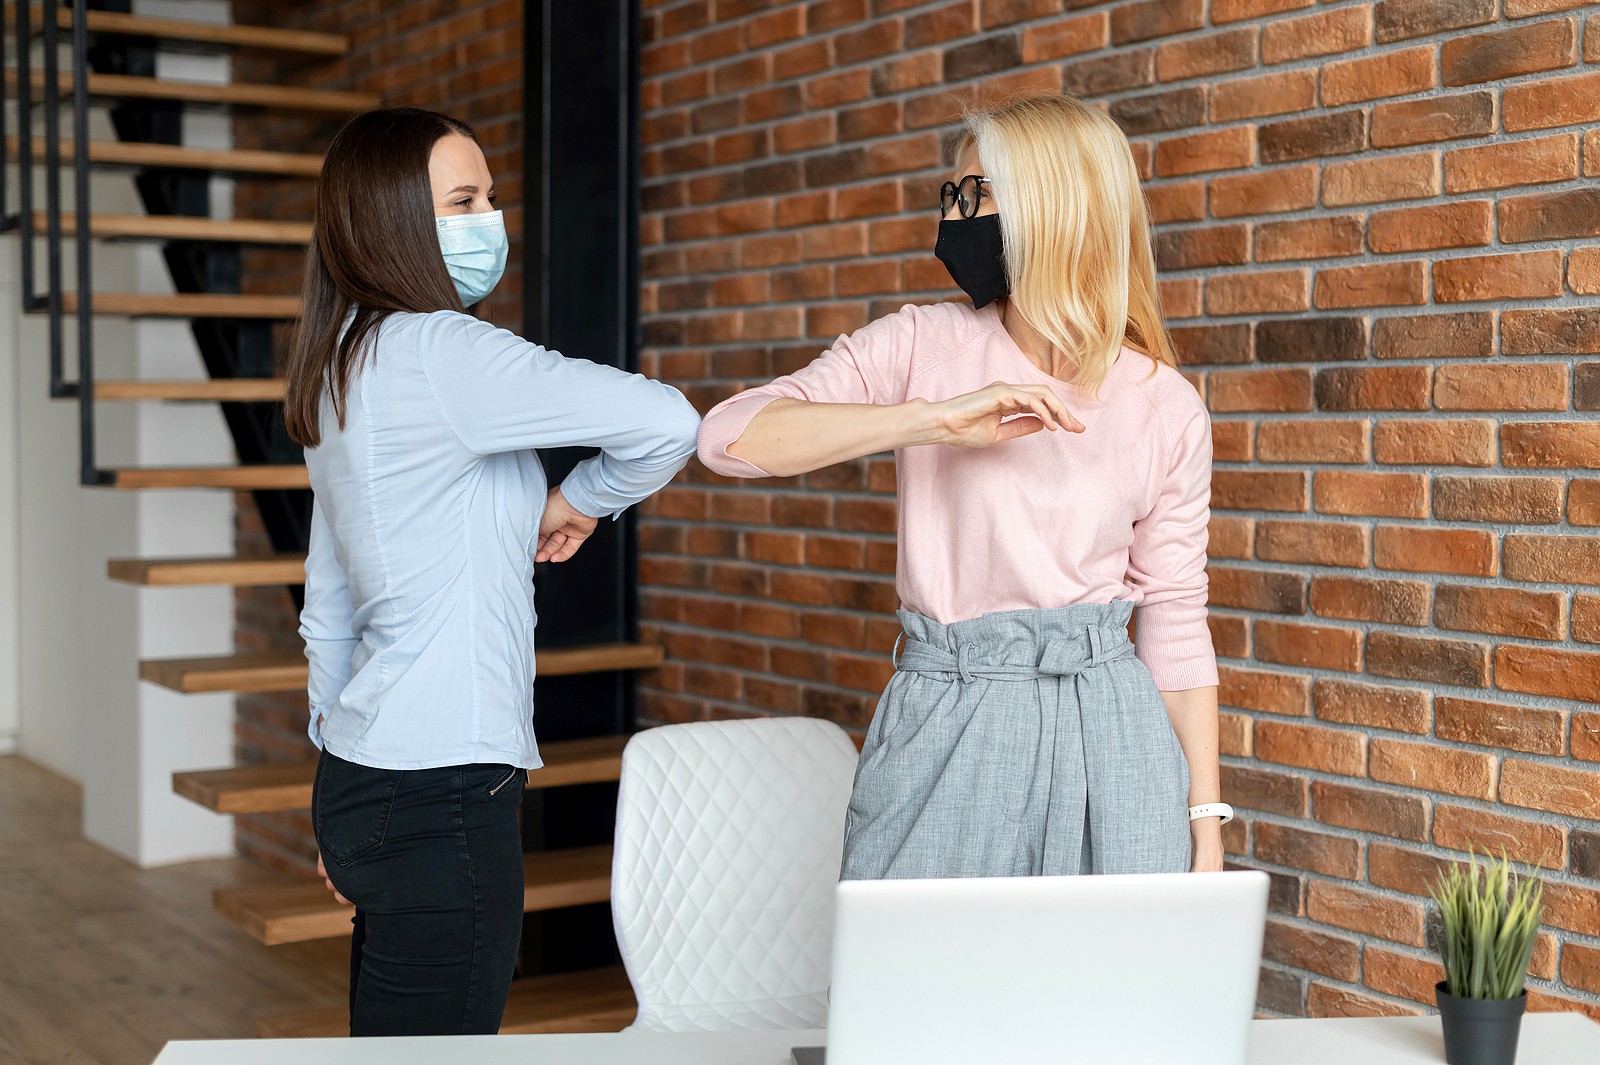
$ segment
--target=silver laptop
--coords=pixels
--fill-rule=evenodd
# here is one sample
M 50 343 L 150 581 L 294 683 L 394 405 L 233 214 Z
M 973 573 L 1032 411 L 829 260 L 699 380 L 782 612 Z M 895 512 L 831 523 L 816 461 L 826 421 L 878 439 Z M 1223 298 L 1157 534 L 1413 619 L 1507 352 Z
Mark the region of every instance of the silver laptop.
M 1244 1065 L 1258 979 L 1268 886 L 1266 873 L 1249 871 L 1229 873 L 858 881 L 838 885 L 825 1065 L 955 1065 L 1083 1062 L 1101 1065 Z M 823 1060 L 815 1049 L 796 1048 L 800 1065 Z

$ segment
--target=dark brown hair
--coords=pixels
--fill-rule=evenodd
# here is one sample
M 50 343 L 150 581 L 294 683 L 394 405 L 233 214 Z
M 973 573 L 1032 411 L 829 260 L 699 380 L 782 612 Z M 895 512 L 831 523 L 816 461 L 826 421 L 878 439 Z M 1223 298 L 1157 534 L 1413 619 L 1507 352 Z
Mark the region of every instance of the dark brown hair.
M 344 427 L 349 380 L 362 366 L 378 327 L 391 313 L 464 309 L 440 253 L 433 211 L 428 159 L 435 144 L 446 135 L 475 136 L 470 126 L 448 116 L 417 108 L 375 110 L 354 117 L 339 131 L 328 151 L 317 183 L 313 233 L 305 261 L 301 315 L 291 342 L 284 413 L 289 436 L 308 448 L 320 443 L 319 413 L 324 388 L 330 393 L 339 426 Z

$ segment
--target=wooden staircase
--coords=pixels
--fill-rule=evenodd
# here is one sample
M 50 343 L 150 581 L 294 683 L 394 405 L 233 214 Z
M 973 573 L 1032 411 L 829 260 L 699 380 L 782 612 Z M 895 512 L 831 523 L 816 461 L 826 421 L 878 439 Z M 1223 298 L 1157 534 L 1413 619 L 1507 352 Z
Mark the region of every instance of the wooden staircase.
M 298 762 L 248 766 L 217 770 L 182 772 L 173 774 L 173 791 L 218 813 L 254 813 L 304 809 L 310 805 L 315 762 Z M 619 779 L 622 751 L 628 736 L 604 736 L 543 744 L 540 752 L 544 767 L 529 772 L 529 788 L 549 788 L 579 784 L 613 781 Z
M 337 903 L 322 882 L 297 881 L 288 883 L 215 890 L 213 898 L 214 910 L 263 944 L 272 945 L 341 936 L 351 933 L 352 908 Z M 612 847 L 604 845 L 524 854 L 524 913 L 609 901 Z
M 320 175 L 322 160 L 318 155 L 246 150 L 205 149 L 155 143 L 91 140 L 86 148 L 89 161 L 98 168 L 165 168 L 204 170 L 227 176 L 268 176 L 314 178 Z M 34 158 L 44 158 L 48 144 L 42 137 L 31 140 L 31 150 Z M 6 138 L 6 151 L 13 156 L 19 152 L 20 142 L 16 136 Z M 72 141 L 60 142 L 61 158 L 71 158 L 75 146 Z
M 67 34 L 79 73 L 59 70 L 52 83 L 66 110 L 78 79 L 95 107 L 141 101 L 152 105 L 305 114 L 336 119 L 380 104 L 378 95 L 269 84 L 205 84 L 89 70 L 83 41 L 148 49 L 151 41 L 172 43 L 187 51 L 258 50 L 314 61 L 346 54 L 350 41 L 337 35 L 85 11 L 82 36 Z M 285 383 L 281 379 L 219 374 L 214 366 L 210 380 L 64 380 L 53 361 L 52 396 L 78 398 L 84 423 L 83 483 L 125 490 L 203 489 L 303 494 L 310 486 L 306 466 L 261 455 L 224 467 L 98 467 L 93 446 L 93 401 L 270 404 L 282 402 Z M 47 119 L 43 138 L 30 122 L 0 138 L 8 159 L 64 167 L 81 157 L 90 169 L 304 179 L 320 174 L 322 158 L 305 152 L 203 149 L 165 143 L 60 138 Z M 138 241 L 184 246 L 304 245 L 312 238 L 311 222 L 222 219 L 167 213 L 133 214 L 96 212 L 79 199 L 88 230 L 81 234 L 74 211 L 25 208 L 6 222 L 25 238 L 52 235 L 75 242 L 84 260 L 91 242 Z M 521 980 L 513 984 L 502 1032 L 614 1031 L 633 1020 L 635 1003 L 624 971 L 611 967 Z M 213 901 L 216 912 L 262 943 L 277 944 L 348 934 L 350 913 L 319 882 L 291 882 L 218 890 Z M 273 536 L 276 552 L 266 557 L 122 558 L 107 561 L 108 578 L 146 587 L 301 585 L 305 544 Z M 173 791 L 219 814 L 259 814 L 305 809 L 310 803 L 315 763 L 298 762 L 174 773 Z M 178 692 L 260 692 L 304 689 L 308 672 L 303 652 L 287 651 L 198 658 L 151 659 L 139 663 L 140 678 Z M 174 318 L 221 323 L 294 319 L 300 312 L 298 296 L 182 290 L 170 295 L 94 290 L 83 315 Z M 525 856 L 525 910 L 532 912 L 605 902 L 610 894 L 610 846 L 600 845 L 532 852 Z M 544 744 L 545 767 L 530 773 L 529 787 L 543 789 L 616 781 L 626 735 Z M 624 642 L 538 651 L 538 672 L 545 677 L 647 669 L 662 662 L 662 648 Z M 334 1036 L 348 1033 L 347 1011 L 337 1008 L 260 1019 L 260 1036 Z M 29 273 L 22 309 L 51 316 L 55 336 L 80 308 L 78 293 L 58 289 L 50 299 L 40 297 Z M 18 110 L 28 116 L 43 104 L 49 71 L 6 69 L 6 93 L 29 103 Z M 8 30 L 28 11 L 30 33 L 38 37 L 41 8 L 8 3 L 3 6 Z M 71 6 L 57 11 L 60 29 L 75 29 Z

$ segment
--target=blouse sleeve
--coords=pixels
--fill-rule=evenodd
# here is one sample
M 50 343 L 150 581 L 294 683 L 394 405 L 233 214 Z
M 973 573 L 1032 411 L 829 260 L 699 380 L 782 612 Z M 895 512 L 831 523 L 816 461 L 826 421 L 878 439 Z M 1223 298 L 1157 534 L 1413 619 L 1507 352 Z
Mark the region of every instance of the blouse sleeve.
M 1129 552 L 1128 580 L 1141 595 L 1136 612 L 1136 651 L 1163 692 L 1216 685 L 1219 679 L 1207 619 L 1206 555 L 1212 455 L 1209 417 L 1197 401 L 1180 414 L 1165 412 L 1171 431 L 1170 460 L 1155 504 L 1148 515 L 1134 525 L 1134 537 Z
M 917 309 L 909 306 L 876 321 L 846 337 L 842 336 L 805 368 L 724 400 L 707 414 L 699 429 L 698 452 L 702 461 L 711 471 L 725 476 L 747 478 L 769 477 L 769 473 L 749 462 L 728 453 L 727 448 L 738 440 L 756 413 L 780 397 L 822 403 L 889 404 L 903 401 Z
M 560 446 L 594 446 L 602 453 L 577 465 L 560 487 L 570 504 L 588 516 L 616 515 L 663 487 L 692 454 L 700 420 L 681 392 L 666 384 L 581 359 L 564 357 L 505 330 L 460 314 L 440 314 L 423 335 L 418 354 L 427 382 L 447 421 L 467 448 L 479 455 Z
M 336 702 L 352 677 L 352 657 L 359 643 L 353 632 L 353 611 L 346 575 L 335 554 L 332 534 L 320 504 L 314 498 L 307 558 L 304 607 L 300 616 L 300 633 L 304 640 L 309 669 L 308 698 L 311 713 L 307 732 L 317 747 L 321 747 L 320 723 Z

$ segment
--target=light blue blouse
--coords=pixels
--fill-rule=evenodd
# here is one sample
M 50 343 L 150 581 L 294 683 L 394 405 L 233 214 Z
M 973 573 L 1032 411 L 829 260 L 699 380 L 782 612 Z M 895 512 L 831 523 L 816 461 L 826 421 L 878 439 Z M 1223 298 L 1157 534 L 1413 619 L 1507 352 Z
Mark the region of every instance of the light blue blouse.
M 576 467 L 561 486 L 570 505 L 589 516 L 615 515 L 664 486 L 694 451 L 699 418 L 680 392 L 664 384 L 580 359 L 569 359 L 460 312 L 393 315 L 382 324 L 363 370 L 351 381 L 342 431 L 325 394 L 321 414 L 321 444 L 305 452 L 315 496 L 300 630 L 309 662 L 310 737 L 317 745 L 348 761 L 389 770 L 497 761 L 531 769 L 540 766 L 533 726 L 534 630 L 532 560 L 548 485 L 534 448 L 588 444 L 604 450 Z

